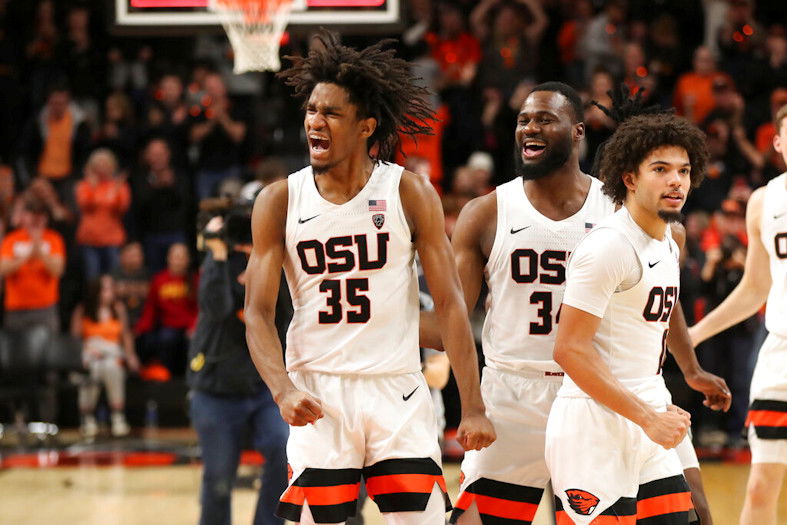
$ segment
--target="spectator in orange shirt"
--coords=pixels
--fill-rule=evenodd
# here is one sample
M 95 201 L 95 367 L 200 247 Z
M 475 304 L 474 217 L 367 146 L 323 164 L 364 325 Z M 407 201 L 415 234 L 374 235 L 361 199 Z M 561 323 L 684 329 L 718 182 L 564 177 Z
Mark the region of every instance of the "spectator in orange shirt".
M 21 157 L 19 178 L 26 183 L 37 175 L 45 177 L 53 183 L 61 199 L 66 200 L 71 189 L 71 177 L 81 166 L 90 142 L 90 131 L 83 112 L 79 106 L 72 102 L 70 89 L 65 83 L 59 82 L 50 86 L 45 105 L 38 114 L 33 116 L 26 125 L 20 141 L 20 153 Z
M 126 309 L 123 304 L 116 296 L 112 276 L 104 275 L 89 282 L 83 303 L 78 306 L 73 313 L 71 321 L 71 334 L 83 341 L 82 361 L 89 373 L 79 390 L 79 407 L 82 420 L 81 432 L 86 437 L 91 438 L 96 436 L 98 428 L 94 413 L 99 397 L 101 384 L 105 387 L 111 411 L 111 435 L 118 437 L 127 435 L 130 429 L 124 415 L 125 401 L 125 377 L 124 362 L 129 371 L 136 372 L 140 368 L 134 347 L 134 342 L 130 331 Z
M 81 216 L 77 231 L 76 237 L 82 253 L 85 276 L 88 280 L 95 278 L 102 274 L 111 272 L 117 267 L 120 246 L 125 242 L 126 234 L 122 221 L 124 215 L 130 204 L 131 196 L 129 187 L 125 180 L 117 176 L 117 161 L 114 154 L 109 149 L 98 149 L 91 154 L 85 166 L 85 176 L 76 187 L 76 197 Z
M 436 11 L 436 27 L 426 35 L 426 41 L 429 46 L 432 57 L 437 61 L 443 74 L 444 88 L 456 85 L 465 86 L 469 85 L 475 77 L 477 68 L 482 56 L 481 46 L 476 37 L 467 30 L 465 18 L 459 5 L 452 1 L 445 0 L 438 3 Z
M 4 325 L 8 329 L 17 330 L 36 325 L 45 325 L 54 332 L 59 330 L 59 319 L 57 309 L 59 298 L 58 291 L 59 281 L 64 269 L 65 252 L 63 239 L 56 231 L 47 228 L 48 218 L 45 204 L 28 196 L 19 214 L 20 227 L 6 236 L 0 246 L 0 275 L 5 278 L 5 302 Z
M 700 46 L 695 51 L 693 59 L 693 70 L 682 75 L 678 79 L 674 92 L 673 103 L 679 114 L 684 116 L 696 124 L 702 123 L 716 104 L 713 88 L 714 80 L 720 79 L 732 86 L 732 79 L 725 73 L 717 71 L 715 59 L 711 50 L 704 46 Z

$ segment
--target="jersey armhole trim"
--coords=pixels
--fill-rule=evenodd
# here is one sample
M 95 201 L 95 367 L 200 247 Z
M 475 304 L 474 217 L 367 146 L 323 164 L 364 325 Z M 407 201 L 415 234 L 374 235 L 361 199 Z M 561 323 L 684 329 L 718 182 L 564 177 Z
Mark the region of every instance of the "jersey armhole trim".
M 488 273 L 500 263 L 502 248 L 504 241 L 504 230 L 500 229 L 507 226 L 505 219 L 505 207 L 502 201 L 500 190 L 503 186 L 499 186 L 495 192 L 496 216 L 496 226 L 494 234 L 494 238 L 492 246 L 484 268 Z
M 287 179 L 287 187 L 288 195 L 287 200 L 287 209 L 285 213 L 285 222 L 284 241 L 286 246 L 291 239 L 295 229 L 296 224 L 295 219 L 297 212 L 296 207 L 302 183 L 303 177 L 300 170 L 290 175 Z
M 396 189 L 397 207 L 398 208 L 397 217 L 412 243 L 414 242 L 412 230 L 406 216 L 404 204 L 401 193 L 401 183 L 405 170 L 403 167 L 396 165 L 399 171 L 398 170 L 397 180 L 395 185 Z

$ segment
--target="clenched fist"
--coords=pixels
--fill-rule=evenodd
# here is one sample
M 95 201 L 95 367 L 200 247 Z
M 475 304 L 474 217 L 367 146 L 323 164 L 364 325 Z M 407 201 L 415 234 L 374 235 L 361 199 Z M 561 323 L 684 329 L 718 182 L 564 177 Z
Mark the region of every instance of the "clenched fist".
M 674 405 L 668 405 L 666 412 L 662 412 L 656 413 L 655 417 L 648 421 L 642 428 L 651 440 L 660 445 L 666 449 L 671 449 L 677 446 L 683 439 L 687 433 L 690 425 L 690 416 L 688 412 Z
M 323 417 L 323 413 L 320 401 L 312 396 L 299 390 L 291 390 L 278 401 L 278 404 L 282 418 L 290 425 L 295 426 L 303 426 L 307 424 L 312 423 Z
M 496 439 L 496 434 L 493 426 L 490 420 L 483 414 L 463 416 L 457 432 L 457 440 L 464 450 L 479 450 L 492 444 Z

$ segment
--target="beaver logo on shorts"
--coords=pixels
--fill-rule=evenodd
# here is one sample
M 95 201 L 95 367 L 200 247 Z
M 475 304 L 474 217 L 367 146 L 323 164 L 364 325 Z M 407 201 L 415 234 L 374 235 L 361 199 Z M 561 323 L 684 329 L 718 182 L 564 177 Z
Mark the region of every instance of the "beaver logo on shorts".
M 568 497 L 568 501 L 571 508 L 577 513 L 581 515 L 588 515 L 592 514 L 599 502 L 599 498 L 592 494 L 586 491 L 578 489 L 569 489 L 565 491 Z

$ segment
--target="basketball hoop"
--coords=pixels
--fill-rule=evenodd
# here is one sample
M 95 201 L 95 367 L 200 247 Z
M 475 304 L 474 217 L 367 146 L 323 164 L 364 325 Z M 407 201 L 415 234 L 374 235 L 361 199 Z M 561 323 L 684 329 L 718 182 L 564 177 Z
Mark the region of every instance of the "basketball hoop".
M 281 38 L 288 22 L 291 9 L 292 0 L 209 0 L 209 8 L 217 13 L 227 34 L 235 55 L 233 72 L 238 74 L 250 71 L 278 71 L 281 67 L 279 56 L 279 49 Z

